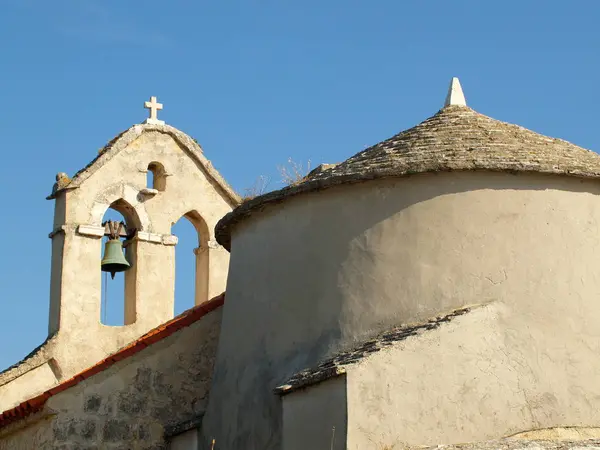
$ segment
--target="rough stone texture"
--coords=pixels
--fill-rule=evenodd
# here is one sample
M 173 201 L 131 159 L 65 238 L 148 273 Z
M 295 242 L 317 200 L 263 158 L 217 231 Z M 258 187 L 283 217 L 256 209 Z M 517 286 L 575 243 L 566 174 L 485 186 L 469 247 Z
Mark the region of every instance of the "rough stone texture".
M 374 338 L 362 343 L 358 346 L 349 351 L 342 352 L 322 362 L 318 366 L 301 371 L 276 388 L 275 392 L 279 394 L 286 394 L 310 385 L 321 382 L 346 372 L 345 367 L 359 362 L 372 353 L 377 352 L 397 342 L 426 331 L 434 330 L 442 324 L 450 321 L 454 318 L 469 312 L 471 308 L 463 308 L 445 315 L 428 320 L 426 323 L 400 326 L 380 334 Z
M 218 340 L 222 308 L 210 313 L 198 321 L 132 356 L 116 363 L 109 368 L 50 398 L 44 409 L 45 418 L 39 415 L 11 424 L 0 430 L 0 450 L 31 449 L 128 449 L 135 450 L 166 449 L 165 430 L 174 429 L 180 424 L 196 421 L 203 413 L 206 406 Z
M 111 141 L 89 165 L 70 179 L 62 174 L 51 198 L 56 199 L 52 241 L 49 335 L 53 337 L 23 361 L 0 374 L 0 411 L 4 411 L 78 373 L 155 327 L 173 317 L 176 239 L 171 234 L 171 226 L 183 217 L 187 217 L 198 230 L 198 248 L 196 252 L 196 305 L 223 292 L 227 276 L 229 253 L 215 243 L 213 229 L 218 220 L 235 206 L 239 199 L 206 159 L 197 143 L 179 130 L 166 125 L 135 125 Z M 102 247 L 100 236 L 77 230 L 100 228 L 105 213 L 110 206 L 120 211 L 125 218 L 129 227 L 138 229 L 138 233 L 129 243 L 126 253 L 132 267 L 120 277 L 125 276 L 125 326 L 113 327 L 101 324 L 101 275 L 100 266 Z M 162 189 L 149 196 L 144 193 L 147 187 L 146 175 L 151 165 L 156 163 L 163 168 Z M 52 370 L 44 370 L 42 375 L 38 374 L 49 363 Z M 12 395 L 1 395 L 9 390 Z
M 224 217 L 217 225 L 216 236 L 219 243 L 230 250 L 231 242 L 231 228 L 251 215 L 262 210 L 266 205 L 280 202 L 297 194 L 325 189 L 336 185 L 361 182 L 379 178 L 395 177 L 428 172 L 475 170 L 514 172 L 534 172 L 596 178 L 600 176 L 600 155 L 562 140 L 544 136 L 519 126 L 492 119 L 465 106 L 452 105 L 444 108 L 435 115 L 416 126 L 364 150 L 345 161 L 325 170 L 313 171 L 302 183 L 260 196 L 246 202 Z
M 458 171 L 379 179 L 289 198 L 284 207 L 269 207 L 235 227 L 221 339 L 209 407 L 203 420 L 203 430 L 229 450 L 278 449 L 281 444 L 281 401 L 272 390 L 299 372 L 401 324 L 421 322 L 470 305 L 496 303 L 505 305 L 509 311 L 497 325 L 500 335 L 505 337 L 511 361 L 521 361 L 520 353 L 527 355 L 522 364 L 506 366 L 514 373 L 490 369 L 484 381 L 499 384 L 510 381 L 509 397 L 503 392 L 497 395 L 521 406 L 527 404 L 513 380 L 535 387 L 539 408 L 534 416 L 518 414 L 505 403 L 493 411 L 498 422 L 516 420 L 523 430 L 535 427 L 532 417 L 543 426 L 569 426 L 585 415 L 596 421 L 600 394 L 596 380 L 600 330 L 600 277 L 596 268 L 600 245 L 600 187 L 598 180 L 536 173 L 506 173 L 483 171 Z M 489 428 L 469 429 L 470 418 L 479 416 L 480 401 L 456 402 L 452 405 L 460 414 L 452 426 L 478 432 Z M 436 363 L 426 355 L 446 349 L 443 341 L 426 338 L 442 328 L 420 335 L 422 362 Z M 483 349 L 467 364 L 454 366 L 450 360 L 440 376 L 481 364 L 484 371 L 490 362 Z M 424 369 L 395 375 L 384 392 L 395 391 L 408 379 L 413 387 Z M 446 391 L 425 387 L 407 391 L 421 396 L 422 407 L 444 397 Z M 471 343 L 487 339 L 474 324 L 465 326 L 462 341 Z M 559 410 L 540 392 L 543 388 L 559 400 Z M 501 353 L 494 353 L 493 367 L 502 367 Z M 461 352 L 455 347 L 445 355 L 453 361 Z M 457 393 L 458 399 L 469 398 L 468 383 L 463 394 Z M 370 390 L 382 377 L 371 377 Z M 445 427 L 430 427 L 438 432 L 449 432 Z M 464 319 L 469 313 L 451 320 L 450 324 Z M 254 447 L 245 446 L 251 437 Z M 529 378 L 534 368 L 537 378 Z M 244 411 L 260 411 L 248 416 Z M 467 433 L 460 439 L 470 441 Z M 570 388 L 569 402 L 564 401 Z

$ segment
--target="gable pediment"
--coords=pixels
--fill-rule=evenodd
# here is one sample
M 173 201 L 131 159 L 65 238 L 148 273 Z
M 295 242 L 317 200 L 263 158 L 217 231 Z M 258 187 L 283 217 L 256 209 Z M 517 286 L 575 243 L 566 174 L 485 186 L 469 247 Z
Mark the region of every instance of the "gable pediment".
M 218 189 L 229 204 L 234 207 L 240 203 L 240 198 L 205 156 L 202 149 L 196 141 L 188 135 L 171 126 L 162 124 L 137 124 L 118 135 L 110 141 L 99 151 L 97 156 L 87 165 L 76 173 L 71 179 L 64 174 L 57 175 L 57 182 L 54 186 L 52 193 L 46 198 L 54 199 L 62 192 L 80 188 L 90 177 L 138 139 L 144 134 L 154 132 L 162 133 L 171 137 L 190 159 L 194 161 Z

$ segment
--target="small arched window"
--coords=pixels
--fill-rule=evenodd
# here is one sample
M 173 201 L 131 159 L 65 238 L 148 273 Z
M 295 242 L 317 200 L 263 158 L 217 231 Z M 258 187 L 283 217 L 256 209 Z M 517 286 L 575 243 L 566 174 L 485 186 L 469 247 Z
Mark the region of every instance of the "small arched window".
M 159 191 L 164 191 L 166 188 L 166 172 L 164 167 L 161 163 L 157 162 L 152 162 L 148 165 L 147 174 L 147 188 L 155 189 Z

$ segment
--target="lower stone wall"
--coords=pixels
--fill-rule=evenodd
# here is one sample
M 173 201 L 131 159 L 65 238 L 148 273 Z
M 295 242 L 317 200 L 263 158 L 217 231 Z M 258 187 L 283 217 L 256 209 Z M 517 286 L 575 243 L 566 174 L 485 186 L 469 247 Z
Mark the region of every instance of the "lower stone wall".
M 165 429 L 172 429 L 179 423 L 196 420 L 204 413 L 207 402 L 220 328 L 221 308 L 205 316 L 197 322 L 152 345 L 138 353 L 115 364 L 109 368 L 50 398 L 47 402 L 42 413 L 12 424 L 0 430 L 0 450 L 41 449 L 87 450 L 100 449 L 157 450 L 166 448 Z

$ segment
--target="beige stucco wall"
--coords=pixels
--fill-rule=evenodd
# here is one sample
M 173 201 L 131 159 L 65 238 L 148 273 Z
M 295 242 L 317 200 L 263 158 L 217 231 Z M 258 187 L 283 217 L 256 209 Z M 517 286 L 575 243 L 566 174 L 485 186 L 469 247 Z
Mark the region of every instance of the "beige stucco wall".
M 311 449 L 346 450 L 346 433 L 347 415 L 346 382 L 345 377 L 341 376 L 290 394 L 283 397 L 282 401 L 283 419 L 283 441 L 282 450 L 302 450 Z
M 542 317 L 548 328 L 569 317 L 569 323 L 556 326 L 557 335 L 585 330 L 580 343 L 593 350 L 600 336 L 600 308 L 595 300 L 600 290 L 600 276 L 595 266 L 599 252 L 600 186 L 596 181 L 568 177 L 478 172 L 458 172 L 422 175 L 350 185 L 288 199 L 285 203 L 266 208 L 233 229 L 228 295 L 211 404 L 203 425 L 218 436 L 228 449 L 244 449 L 244 440 L 252 434 L 255 449 L 274 449 L 280 444 L 282 428 L 278 402 L 271 389 L 296 371 L 316 364 L 322 358 L 381 330 L 404 323 L 422 320 L 466 304 L 501 301 L 522 318 Z M 242 414 L 249 410 L 261 412 L 242 421 Z M 514 322 L 519 326 L 527 326 L 527 322 Z
M 229 253 L 215 242 L 213 232 L 216 222 L 232 208 L 232 200 L 212 176 L 216 173 L 213 168 L 206 169 L 198 160 L 199 147 L 190 150 L 168 133 L 147 125 L 139 125 L 125 134 L 138 133 L 136 137 L 111 157 L 98 160 L 87 170 L 90 174 L 77 188 L 61 192 L 57 196 L 52 237 L 52 269 L 50 295 L 49 334 L 58 334 L 44 349 L 45 358 L 54 357 L 60 379 L 68 379 L 155 327 L 172 318 L 174 313 L 175 255 L 177 248 L 171 236 L 171 226 L 185 215 L 191 216 L 199 233 L 197 278 L 202 280 L 195 303 L 201 303 L 223 292 L 228 272 Z M 125 326 L 107 326 L 101 323 L 101 292 L 102 274 L 100 270 L 102 251 L 101 236 L 90 234 L 89 229 L 98 229 L 109 206 L 119 199 L 125 206 L 120 210 L 128 221 L 128 226 L 138 228 L 138 234 L 129 244 L 127 256 L 133 267 L 124 274 L 126 285 Z M 0 384 L 13 393 L 10 399 L 0 397 L 0 412 L 38 393 L 38 387 L 16 384 L 18 379 L 40 361 L 26 361 L 18 367 L 0 375 Z M 147 169 L 152 161 L 163 165 L 167 174 L 165 190 L 153 195 L 145 194 Z M 183 134 L 169 128 L 169 132 Z
M 403 446 L 454 444 L 502 438 L 526 431 L 558 427 L 596 427 L 600 425 L 600 387 L 598 380 L 600 342 L 597 324 L 587 323 L 578 304 L 561 317 L 547 308 L 544 299 L 529 297 L 529 301 L 538 302 L 538 312 L 523 311 L 517 302 L 495 302 L 459 317 L 435 330 L 412 337 L 376 353 L 348 369 L 348 450 L 377 450 L 376 444 Z M 560 436 L 547 433 L 537 437 L 553 439 Z
M 133 217 L 129 225 L 147 233 L 170 236 L 172 225 L 189 212 L 197 212 L 202 223 L 195 224 L 199 230 L 199 245 L 206 247 L 208 242 L 213 240 L 213 230 L 217 221 L 232 208 L 230 202 L 208 176 L 171 135 L 157 131 L 146 131 L 90 175 L 77 190 L 66 191 L 65 225 L 71 228 L 82 224 L 100 227 L 105 212 L 112 203 L 121 199 L 128 203 L 132 212 L 124 211 L 124 215 Z M 101 273 L 98 269 L 102 251 L 100 239 L 81 234 L 74 230 L 67 234 L 63 263 L 60 326 L 63 330 L 84 325 L 96 328 L 97 332 L 113 334 L 111 329 L 102 328 L 99 322 Z M 147 329 L 157 325 L 172 317 L 174 297 L 173 281 L 174 275 L 174 250 L 171 246 L 153 242 L 138 243 L 137 256 L 140 266 L 138 273 L 137 304 L 137 326 Z M 219 260 L 209 275 L 211 283 L 207 299 L 224 291 L 229 253 L 218 247 L 211 250 L 211 257 Z M 163 164 L 167 173 L 166 189 L 152 197 L 139 192 L 146 187 L 147 166 L 154 160 Z M 137 335 L 136 324 L 130 332 Z M 87 306 L 82 309 L 83 301 Z
M 76 448 L 81 449 L 129 449 L 133 450 L 165 448 L 164 429 L 197 418 L 205 411 L 216 351 L 222 307 L 191 325 L 152 345 L 138 353 L 115 364 L 109 368 L 50 398 L 45 407 L 42 416 L 51 412 L 51 416 L 36 422 L 32 418 L 14 423 L 0 430 L 0 450 Z

